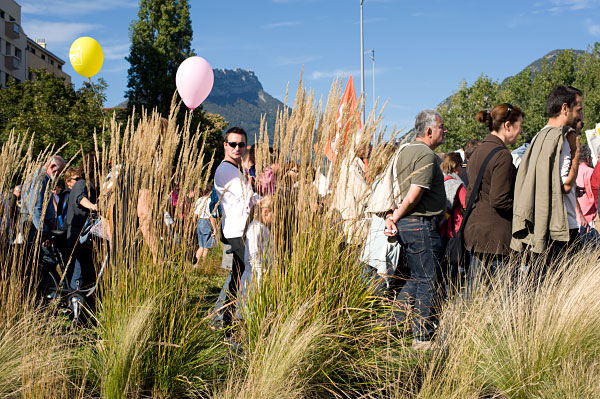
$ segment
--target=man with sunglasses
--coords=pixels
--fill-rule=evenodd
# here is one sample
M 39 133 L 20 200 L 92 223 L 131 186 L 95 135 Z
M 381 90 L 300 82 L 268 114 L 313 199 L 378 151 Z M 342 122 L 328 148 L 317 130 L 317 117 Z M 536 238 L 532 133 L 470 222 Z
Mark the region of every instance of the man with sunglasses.
M 233 258 L 231 270 L 217 300 L 214 311 L 215 315 L 210 325 L 214 328 L 220 328 L 231 322 L 233 305 L 225 308 L 227 300 L 233 300 L 237 295 L 239 281 L 244 268 L 244 245 L 242 239 L 244 229 L 254 195 L 251 185 L 245 177 L 242 168 L 242 159 L 247 149 L 247 135 L 243 128 L 233 127 L 226 131 L 224 142 L 225 157 L 216 170 L 214 180 L 214 186 L 220 199 L 220 204 L 223 210 L 222 224 L 222 240 L 230 245 Z

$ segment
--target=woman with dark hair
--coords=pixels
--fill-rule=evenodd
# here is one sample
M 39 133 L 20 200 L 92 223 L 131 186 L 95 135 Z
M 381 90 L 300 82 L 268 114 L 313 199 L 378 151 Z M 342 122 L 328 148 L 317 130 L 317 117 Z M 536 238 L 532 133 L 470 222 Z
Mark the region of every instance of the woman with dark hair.
M 514 187 L 516 175 L 516 170 L 513 164 L 511 154 L 507 146 L 516 143 L 518 137 L 522 132 L 521 127 L 524 115 L 520 108 L 505 102 L 493 108 L 491 112 L 483 110 L 477 113 L 477 120 L 486 126 L 490 132 L 481 142 L 473 153 L 467 166 L 469 185 L 467 196 L 467 204 L 472 194 L 475 198 L 470 216 L 465 225 L 464 234 L 466 249 L 471 252 L 472 256 L 469 272 L 469 286 L 480 275 L 492 275 L 497 268 L 503 264 L 510 253 L 510 243 L 512 235 L 512 219 Z M 473 187 L 484 161 L 490 152 L 501 147 L 491 158 L 484 171 L 479 193 L 473 193 Z
M 95 159 L 95 153 L 90 153 L 85 155 L 82 164 L 82 169 L 79 175 L 81 177 L 73 186 L 70 193 L 66 220 L 67 230 L 67 234 L 66 238 L 67 242 L 68 255 L 71 259 L 68 270 L 67 277 L 72 289 L 79 289 L 84 286 L 93 283 L 94 278 L 94 269 L 92 261 L 92 254 L 90 249 L 78 244 L 81 232 L 88 218 L 91 211 L 97 211 L 97 177 Z

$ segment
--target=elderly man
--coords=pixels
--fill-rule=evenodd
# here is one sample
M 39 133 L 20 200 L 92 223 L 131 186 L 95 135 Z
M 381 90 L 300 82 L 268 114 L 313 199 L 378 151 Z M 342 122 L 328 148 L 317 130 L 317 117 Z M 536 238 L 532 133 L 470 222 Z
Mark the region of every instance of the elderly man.
M 546 126 L 534 137 L 523 158 L 517 173 L 515 188 L 511 248 L 517 251 L 529 250 L 537 254 L 547 254 L 549 261 L 561 253 L 566 245 L 574 243 L 578 237 L 578 226 L 586 223 L 576 200 L 576 181 L 579 163 L 579 135 L 583 125 L 582 92 L 574 87 L 561 85 L 552 90 L 547 100 L 546 109 L 549 119 Z M 549 184 L 556 181 L 562 184 Z
M 396 177 L 402 200 L 398 207 L 386 215 L 386 235 L 392 236 L 397 234 L 401 243 L 406 249 L 406 263 L 411 275 L 396 298 L 404 307 L 403 311 L 394 312 L 397 320 L 402 321 L 407 310 L 414 307 L 415 316 L 413 320 L 412 329 L 414 337 L 413 349 L 430 349 L 433 345 L 434 324 L 432 318 L 432 304 L 436 287 L 436 276 L 439 272 L 441 260 L 443 256 L 443 243 L 438 229 L 446 208 L 446 199 L 443 174 L 439 165 L 439 159 L 432 150 L 444 143 L 446 131 L 441 115 L 433 110 L 423 110 L 416 118 L 415 125 L 416 137 L 415 141 L 403 147 L 397 159 Z
M 54 180 L 62 172 L 66 165 L 65 159 L 57 155 L 53 155 L 43 167 L 36 171 L 26 179 L 23 189 L 22 196 L 21 219 L 24 227 L 29 223 L 31 223 L 27 242 L 31 243 L 34 242 L 38 232 L 47 233 L 56 228 L 55 223 L 56 219 L 51 190 L 52 188 L 50 182 Z

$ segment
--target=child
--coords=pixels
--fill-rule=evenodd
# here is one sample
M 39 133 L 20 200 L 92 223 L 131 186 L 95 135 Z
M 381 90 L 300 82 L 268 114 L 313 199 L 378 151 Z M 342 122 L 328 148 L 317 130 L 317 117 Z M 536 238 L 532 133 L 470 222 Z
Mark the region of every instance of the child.
M 213 248 L 215 244 L 215 231 L 211 219 L 211 213 L 209 208 L 210 202 L 210 193 L 213 186 L 207 186 L 201 193 L 201 197 L 195 202 L 195 215 L 199 218 L 197 227 L 198 243 L 199 246 L 196 252 L 196 263 L 207 256 L 209 249 Z
M 240 302 L 245 304 L 252 286 L 257 286 L 260 282 L 263 272 L 263 265 L 269 265 L 269 254 L 272 238 L 269 228 L 273 222 L 273 196 L 267 195 L 252 207 L 245 231 L 244 236 L 245 242 L 244 271 L 241 278 L 240 291 Z

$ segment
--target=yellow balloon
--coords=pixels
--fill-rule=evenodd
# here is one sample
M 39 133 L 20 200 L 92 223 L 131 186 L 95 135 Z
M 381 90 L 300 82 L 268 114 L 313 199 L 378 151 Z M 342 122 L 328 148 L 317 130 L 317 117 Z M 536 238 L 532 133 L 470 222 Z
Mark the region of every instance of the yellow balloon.
M 69 57 L 71 64 L 76 72 L 82 76 L 90 78 L 99 72 L 103 64 L 103 51 L 99 43 L 94 39 L 90 37 L 80 37 L 73 42 L 70 48 Z

